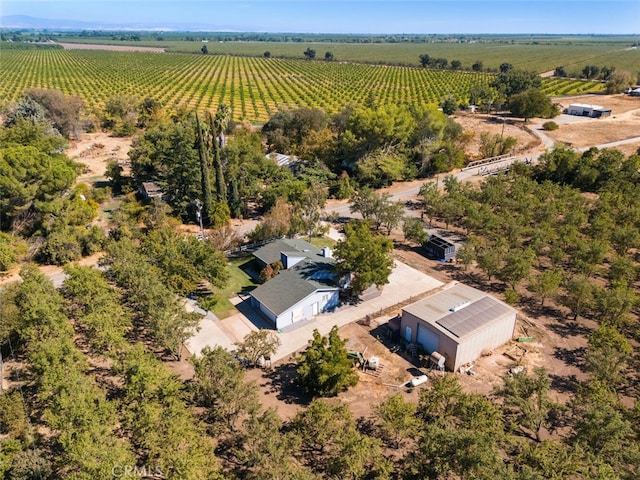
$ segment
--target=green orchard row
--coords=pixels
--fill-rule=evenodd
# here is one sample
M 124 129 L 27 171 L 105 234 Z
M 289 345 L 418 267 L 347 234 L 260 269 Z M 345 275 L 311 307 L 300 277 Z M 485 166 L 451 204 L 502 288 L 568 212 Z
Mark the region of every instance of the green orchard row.
M 440 71 L 408 67 L 225 56 L 83 50 L 15 50 L 3 51 L 3 60 L 0 64 L 0 100 L 17 100 L 27 88 L 54 88 L 66 93 L 80 96 L 90 110 L 100 110 L 108 98 L 114 95 L 126 95 L 140 98 L 152 97 L 168 108 L 182 106 L 201 111 L 214 109 L 222 102 L 232 107 L 234 119 L 262 123 L 280 107 L 293 106 L 319 107 L 333 114 L 351 103 L 360 105 L 370 98 L 379 103 L 407 104 L 416 106 L 438 104 L 445 96 L 452 96 L 464 103 L 468 100 L 468 91 L 474 84 L 488 84 L 492 77 L 488 74 L 456 71 Z M 576 80 L 552 79 L 544 83 L 545 94 L 564 95 L 597 91 L 603 88 L 601 84 Z

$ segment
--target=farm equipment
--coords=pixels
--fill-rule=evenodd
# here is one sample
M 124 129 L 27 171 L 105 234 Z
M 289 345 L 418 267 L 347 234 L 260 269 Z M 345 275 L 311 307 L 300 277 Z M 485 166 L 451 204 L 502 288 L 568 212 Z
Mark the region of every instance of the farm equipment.
M 352 359 L 354 365 L 356 365 L 364 371 L 366 372 L 368 370 L 377 371 L 383 367 L 382 363 L 380 361 L 379 357 L 372 356 L 367 359 L 364 355 L 366 348 L 364 352 L 360 352 L 353 350 L 348 351 L 347 354 L 348 358 Z

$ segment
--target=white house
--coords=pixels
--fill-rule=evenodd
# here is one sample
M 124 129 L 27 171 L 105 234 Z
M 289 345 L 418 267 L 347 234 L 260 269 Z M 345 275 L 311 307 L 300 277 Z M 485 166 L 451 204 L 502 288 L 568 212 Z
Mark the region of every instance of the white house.
M 591 117 L 592 118 L 598 118 L 611 116 L 612 110 L 598 105 L 576 103 L 574 104 L 570 104 L 567 109 L 567 113 L 571 115 Z
M 457 371 L 460 366 L 475 360 L 485 351 L 499 347 L 511 339 L 515 331 L 516 310 L 508 305 L 481 291 L 460 283 L 455 283 L 436 293 L 404 308 L 400 320 L 400 333 L 406 342 L 417 344 L 428 354 L 436 352 L 445 357 L 445 367 L 452 371 Z
M 282 239 L 271 242 L 258 250 L 254 254 L 261 268 L 280 261 L 283 269 L 274 277 L 258 287 L 250 293 L 252 307 L 259 311 L 274 324 L 276 329 L 281 329 L 335 308 L 339 303 L 340 282 L 334 274 L 334 261 L 329 248 L 320 249 L 303 240 L 297 239 Z

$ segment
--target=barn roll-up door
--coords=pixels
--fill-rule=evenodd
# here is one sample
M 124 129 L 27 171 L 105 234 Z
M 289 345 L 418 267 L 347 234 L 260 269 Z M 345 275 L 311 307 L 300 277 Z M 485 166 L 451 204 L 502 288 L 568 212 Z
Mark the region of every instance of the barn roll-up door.
M 438 350 L 439 344 L 439 335 L 422 325 L 418 325 L 417 334 L 417 343 L 421 345 L 426 352 L 431 353 Z

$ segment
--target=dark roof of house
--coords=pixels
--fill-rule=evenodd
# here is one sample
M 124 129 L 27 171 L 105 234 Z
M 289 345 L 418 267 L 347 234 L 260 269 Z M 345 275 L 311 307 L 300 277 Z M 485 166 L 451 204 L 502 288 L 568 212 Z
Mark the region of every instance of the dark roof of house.
M 144 194 L 151 198 L 162 196 L 163 192 L 162 188 L 154 182 L 142 182 L 141 188 Z
M 307 257 L 287 270 L 282 270 L 274 277 L 252 291 L 251 295 L 274 314 L 278 316 L 320 288 L 337 289 L 338 285 L 334 276 L 334 258 L 323 256 L 321 250 L 307 242 L 299 239 L 280 239 L 267 244 L 254 253 L 255 257 L 267 265 L 279 260 L 281 251 L 291 256 L 299 254 Z
M 309 280 L 302 277 L 299 271 L 295 269 L 283 270 L 270 280 L 261 285 L 251 292 L 251 296 L 257 300 L 277 316 L 289 309 L 320 288 L 334 289 L 338 288 L 333 279 L 319 280 Z
M 267 265 L 271 264 L 282 259 L 280 253 L 284 252 L 290 255 L 300 253 L 309 259 L 319 263 L 332 264 L 336 261 L 330 257 L 324 257 L 321 250 L 308 242 L 300 239 L 279 239 L 265 245 L 254 252 L 254 256 Z

